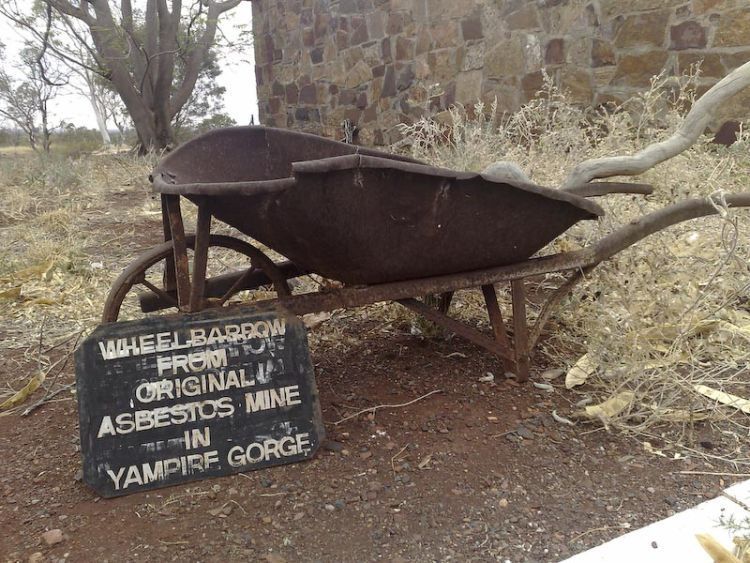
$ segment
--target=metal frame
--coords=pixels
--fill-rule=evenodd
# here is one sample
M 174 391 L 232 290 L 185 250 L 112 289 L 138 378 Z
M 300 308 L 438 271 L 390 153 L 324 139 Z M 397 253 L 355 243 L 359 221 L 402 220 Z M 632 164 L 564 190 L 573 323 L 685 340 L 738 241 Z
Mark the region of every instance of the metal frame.
M 141 256 L 116 281 L 105 306 L 104 322 L 116 321 L 124 295 L 137 283 L 144 285 L 153 293 L 141 299 L 143 311 L 153 311 L 177 305 L 180 312 L 194 312 L 206 307 L 223 305 L 231 295 L 243 289 L 253 289 L 269 283 L 274 285 L 278 297 L 256 303 L 259 308 L 280 306 L 296 315 L 362 306 L 383 301 L 394 301 L 448 330 L 495 354 L 503 363 L 505 369 L 515 373 L 520 382 L 529 378 L 531 355 L 555 307 L 597 265 L 652 234 L 682 221 L 717 213 L 717 206 L 705 199 L 688 200 L 647 215 L 615 231 L 594 245 L 580 250 L 530 259 L 517 264 L 461 273 L 370 285 L 352 286 L 321 292 L 292 295 L 287 280 L 307 273 L 290 262 L 275 264 L 261 251 L 243 240 L 210 234 L 211 214 L 208 197 L 199 200 L 196 236 L 186 236 L 178 195 L 162 195 L 166 242 Z M 455 290 L 481 288 L 493 333 L 488 335 L 474 327 L 448 316 L 446 305 Z M 534 325 L 530 328 L 527 321 L 525 279 L 536 275 L 572 271 L 564 283 L 547 298 Z M 247 270 L 210 279 L 205 277 L 208 251 L 211 244 L 234 249 L 250 257 L 251 265 Z M 499 307 L 494 285 L 501 282 L 510 283 L 512 302 L 512 331 L 507 327 Z M 165 288 L 160 289 L 145 281 L 145 271 L 160 259 L 165 260 Z M 750 207 L 750 192 L 726 196 L 724 200 L 731 207 Z M 432 307 L 414 297 L 442 293 L 443 307 Z M 188 248 L 194 249 L 192 283 L 189 269 Z

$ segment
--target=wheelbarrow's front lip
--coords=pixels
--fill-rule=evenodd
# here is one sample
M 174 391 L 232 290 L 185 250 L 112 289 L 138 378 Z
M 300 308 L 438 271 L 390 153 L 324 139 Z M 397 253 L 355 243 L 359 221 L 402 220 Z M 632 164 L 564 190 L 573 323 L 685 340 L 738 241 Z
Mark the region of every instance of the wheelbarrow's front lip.
M 197 183 L 188 183 L 180 184 L 170 182 L 168 173 L 156 171 L 152 177 L 153 190 L 158 193 L 189 196 L 189 195 L 212 196 L 235 195 L 255 195 L 270 194 L 283 191 L 295 185 L 295 178 L 286 178 L 270 180 L 239 182 Z

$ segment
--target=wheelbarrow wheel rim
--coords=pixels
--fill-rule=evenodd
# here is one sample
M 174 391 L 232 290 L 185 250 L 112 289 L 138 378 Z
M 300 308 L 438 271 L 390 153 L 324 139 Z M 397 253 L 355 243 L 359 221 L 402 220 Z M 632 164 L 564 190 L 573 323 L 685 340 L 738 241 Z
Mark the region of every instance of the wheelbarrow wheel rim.
M 102 322 L 107 323 L 117 321 L 124 300 L 134 286 L 141 284 L 140 276 L 145 274 L 150 268 L 162 261 L 166 260 L 173 255 L 174 241 L 167 241 L 149 249 L 136 258 L 118 277 L 114 282 L 105 302 L 102 318 Z M 209 238 L 209 247 L 217 247 L 232 250 L 249 258 L 251 262 L 250 268 L 257 267 L 265 272 L 273 282 L 276 290 L 282 294 L 288 295 L 289 289 L 286 280 L 268 257 L 250 243 L 231 236 L 211 234 Z M 194 250 L 196 238 L 194 234 L 185 236 L 187 249 Z

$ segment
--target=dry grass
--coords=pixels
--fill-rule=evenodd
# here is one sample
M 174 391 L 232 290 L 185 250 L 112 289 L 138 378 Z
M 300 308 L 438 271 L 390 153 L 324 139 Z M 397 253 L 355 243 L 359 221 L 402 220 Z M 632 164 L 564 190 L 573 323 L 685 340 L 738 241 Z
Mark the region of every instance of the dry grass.
M 0 320 L 0 349 L 5 359 L 5 368 L 0 381 L 0 402 L 22 388 L 33 375 L 50 372 L 60 353 L 71 348 L 77 334 L 85 334 L 99 323 L 104 298 L 112 281 L 132 255 L 133 242 L 127 239 L 147 209 L 117 209 L 112 197 L 130 190 L 141 190 L 146 203 L 146 177 L 151 163 L 127 156 L 90 157 L 78 160 L 32 155 L 15 155 L 11 157 L 0 156 Z M 112 222 L 113 213 L 122 215 Z
M 733 445 L 720 454 L 735 462 L 747 464 L 748 418 L 736 409 L 720 405 L 696 391 L 697 384 L 750 398 L 750 249 L 749 210 L 722 209 L 719 216 L 683 223 L 650 237 L 598 267 L 563 304 L 552 322 L 542 351 L 555 366 L 571 366 L 585 352 L 595 369 L 584 386 L 564 392 L 573 405 L 581 400 L 598 403 L 614 397 L 633 397 L 617 415 L 600 417 L 606 427 L 634 433 L 646 440 L 653 437 L 690 448 L 695 440 L 695 423 L 700 420 L 731 422 L 720 427 Z M 448 125 L 425 121 L 403 128 L 406 145 L 414 156 L 450 168 L 480 170 L 498 159 L 518 162 L 538 184 L 557 186 L 574 165 L 587 158 L 632 153 L 671 134 L 691 102 L 692 76 L 676 79 L 655 79 L 650 90 L 609 113 L 578 109 L 549 80 L 536 99 L 516 114 L 502 118 L 491 108 L 454 109 Z M 596 242 L 606 234 L 644 214 L 689 197 L 712 197 L 721 208 L 721 194 L 750 191 L 750 143 L 747 136 L 730 148 L 715 146 L 706 137 L 690 150 L 633 180 L 655 185 L 653 197 L 613 195 L 600 200 L 607 213 L 601 221 L 580 223 L 543 251 L 547 253 L 570 250 Z M 553 274 L 540 281 L 537 288 L 546 291 L 559 284 L 562 278 Z M 463 309 L 481 317 L 479 302 Z
M 732 408 L 720 406 L 695 390 L 697 384 L 750 397 L 748 366 L 750 351 L 750 242 L 747 211 L 724 210 L 722 216 L 685 223 L 655 235 L 598 267 L 563 304 L 551 323 L 542 351 L 554 366 L 572 366 L 584 352 L 596 368 L 584 386 L 563 393 L 574 411 L 581 398 L 596 403 L 631 392 L 633 398 L 618 415 L 602 419 L 605 426 L 636 434 L 649 441 L 653 436 L 692 448 L 697 420 L 716 422 L 736 446 L 718 454 L 741 464 L 750 462 L 741 447 L 748 437 L 747 416 Z M 37 370 L 50 371 L 58 353 L 98 324 L 103 302 L 112 281 L 140 250 L 158 241 L 159 205 L 149 194 L 146 178 L 153 162 L 126 156 L 104 155 L 72 160 L 0 155 L 0 346 L 7 363 L 0 384 L 0 401 L 19 390 Z M 479 170 L 500 159 L 518 162 L 537 183 L 556 186 L 570 168 L 585 158 L 632 152 L 671 133 L 690 101 L 691 77 L 676 82 L 656 81 L 652 89 L 612 113 L 593 113 L 570 104 L 550 82 L 535 100 L 515 115 L 501 117 L 491 108 L 454 109 L 449 126 L 425 120 L 404 130 L 413 156 L 456 169 Z M 564 251 L 590 244 L 633 218 L 685 198 L 747 191 L 750 184 L 750 153 L 747 138 L 729 148 L 713 146 L 706 139 L 686 153 L 646 173 L 639 180 L 654 184 L 657 192 L 651 197 L 614 195 L 601 201 L 607 212 L 603 220 L 578 224 L 543 252 Z M 344 328 L 350 317 L 367 315 L 375 322 L 371 331 L 400 331 L 409 315 L 396 305 L 375 305 L 364 310 L 339 313 L 311 337 L 311 343 L 344 348 L 354 343 Z M 475 292 L 458 292 L 454 312 L 460 318 L 486 325 L 480 296 Z M 543 294 L 561 281 L 557 275 L 534 282 Z M 232 267 L 237 257 L 218 254 L 217 268 Z M 498 287 L 506 316 L 510 316 L 509 295 Z M 304 289 L 315 289 L 323 280 L 304 279 Z M 227 226 L 217 225 L 217 232 L 232 232 Z M 131 303 L 125 314 L 135 314 Z

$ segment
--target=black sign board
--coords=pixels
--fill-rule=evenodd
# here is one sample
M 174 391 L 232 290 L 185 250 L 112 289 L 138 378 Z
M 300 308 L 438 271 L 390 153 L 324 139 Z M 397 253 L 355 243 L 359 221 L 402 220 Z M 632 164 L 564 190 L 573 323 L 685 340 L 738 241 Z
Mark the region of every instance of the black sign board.
M 209 477 L 247 471 L 307 459 L 316 453 L 324 434 L 317 391 L 304 326 L 297 317 L 277 309 L 263 312 L 247 307 L 104 325 L 95 330 L 76 353 L 76 371 L 84 481 L 106 498 Z

